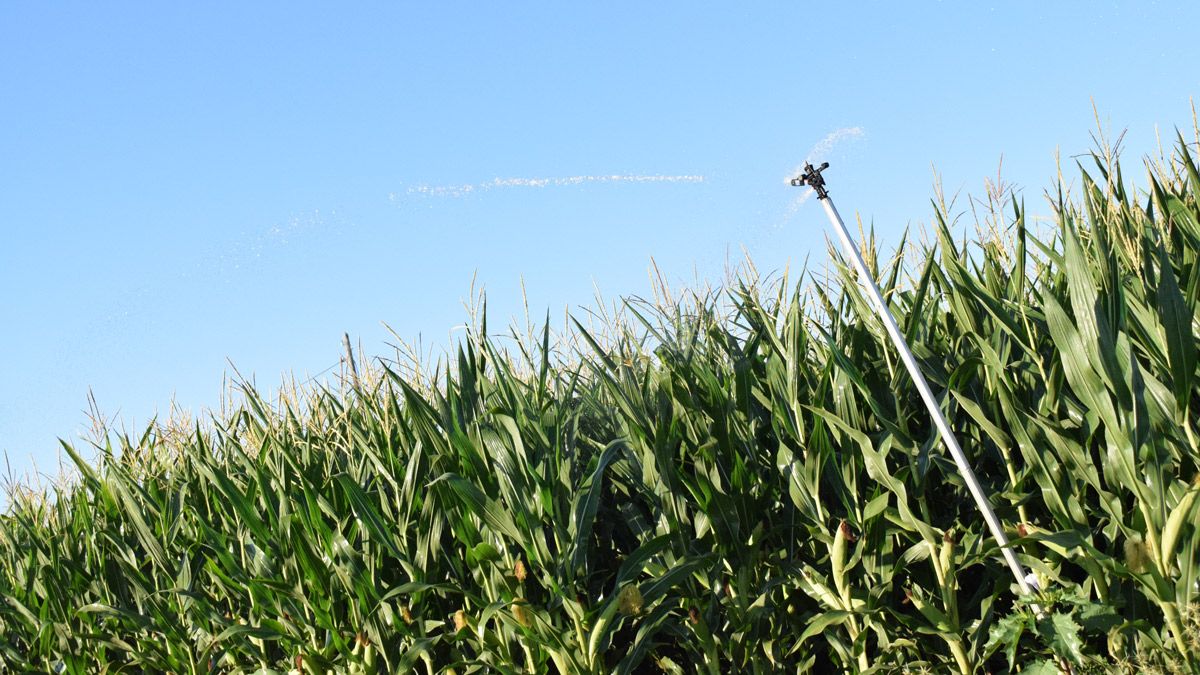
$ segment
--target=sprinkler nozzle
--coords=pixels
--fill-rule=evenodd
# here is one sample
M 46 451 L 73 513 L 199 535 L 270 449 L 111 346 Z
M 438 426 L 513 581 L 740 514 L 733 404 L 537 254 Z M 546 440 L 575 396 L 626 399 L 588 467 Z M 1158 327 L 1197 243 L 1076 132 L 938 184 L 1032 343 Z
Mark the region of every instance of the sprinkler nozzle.
M 828 162 L 823 162 L 819 167 L 815 167 L 810 163 L 806 163 L 803 174 L 791 180 L 791 186 L 801 186 L 808 185 L 815 191 L 819 199 L 824 199 L 828 197 L 828 192 L 825 186 L 825 181 L 821 172 L 830 166 Z

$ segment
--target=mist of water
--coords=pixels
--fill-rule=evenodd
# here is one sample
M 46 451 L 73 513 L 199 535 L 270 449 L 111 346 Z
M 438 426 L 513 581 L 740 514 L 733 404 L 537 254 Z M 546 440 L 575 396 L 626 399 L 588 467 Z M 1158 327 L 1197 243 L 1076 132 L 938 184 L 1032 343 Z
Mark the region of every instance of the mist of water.
M 463 197 L 474 193 L 505 188 L 538 188 L 579 185 L 586 183 L 699 183 L 705 180 L 704 175 L 671 175 L 653 174 L 649 175 L 627 174 L 615 175 L 586 175 L 562 177 L 520 178 L 497 178 L 481 183 L 437 186 L 421 185 L 408 187 L 407 193 L 411 195 L 420 195 L 432 197 Z M 396 198 L 394 192 L 391 196 L 393 202 Z

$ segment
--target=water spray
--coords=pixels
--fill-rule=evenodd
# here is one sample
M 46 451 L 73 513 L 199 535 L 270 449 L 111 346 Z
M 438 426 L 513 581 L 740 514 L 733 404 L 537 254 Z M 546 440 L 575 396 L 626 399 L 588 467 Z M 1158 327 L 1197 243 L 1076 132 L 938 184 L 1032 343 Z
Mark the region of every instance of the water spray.
M 807 162 L 802 174 L 791 180 L 791 186 L 809 186 L 822 204 L 860 280 L 901 357 L 955 463 L 1015 578 L 1022 595 L 1030 595 L 1037 586 L 1034 575 L 1027 576 L 1013 549 L 984 491 L 958 443 L 891 312 L 831 199 L 821 172 L 829 167 L 829 162 L 824 162 L 818 168 Z M 1034 604 L 1034 612 L 1041 614 L 1040 609 Z
M 505 188 L 536 188 L 573 186 L 590 183 L 705 183 L 705 175 L 625 174 L 611 175 L 582 175 L 559 177 L 515 178 L 496 178 L 482 183 L 432 186 L 426 185 L 416 185 L 408 188 L 408 194 L 418 194 L 433 197 L 463 197 L 473 193 Z M 395 200 L 394 192 L 390 199 Z

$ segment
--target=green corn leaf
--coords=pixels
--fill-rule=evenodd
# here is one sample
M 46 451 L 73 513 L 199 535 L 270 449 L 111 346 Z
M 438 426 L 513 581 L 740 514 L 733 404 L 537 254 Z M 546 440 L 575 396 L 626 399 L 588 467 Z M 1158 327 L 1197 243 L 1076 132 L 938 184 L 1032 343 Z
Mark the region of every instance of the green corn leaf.
M 520 545 L 524 545 L 525 537 L 517 527 L 510 514 L 496 501 L 486 496 L 478 487 L 456 474 L 445 474 L 429 484 L 430 488 L 445 482 L 449 486 L 467 512 L 479 518 L 497 533 L 505 536 Z
M 1172 388 L 1180 414 L 1185 414 L 1194 383 L 1197 359 L 1196 344 L 1192 330 L 1194 311 L 1187 308 L 1165 249 L 1159 248 L 1159 271 L 1160 277 L 1157 289 L 1158 307 L 1166 337 L 1168 359 L 1172 370 L 1171 375 Z
M 350 503 L 355 515 L 368 530 L 372 541 L 384 547 L 397 559 L 407 558 L 398 548 L 378 512 L 369 502 L 367 496 L 357 484 L 344 474 L 339 474 L 335 478 L 338 485 Z

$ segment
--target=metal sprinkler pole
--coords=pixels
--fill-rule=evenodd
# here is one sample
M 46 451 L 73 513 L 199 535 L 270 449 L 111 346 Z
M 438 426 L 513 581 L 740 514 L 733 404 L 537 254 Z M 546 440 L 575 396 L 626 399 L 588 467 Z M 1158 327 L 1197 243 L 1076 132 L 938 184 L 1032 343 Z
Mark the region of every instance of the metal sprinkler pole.
M 955 438 L 931 390 L 882 296 L 857 247 L 853 242 L 827 191 L 821 172 L 830 165 L 826 161 L 818 169 L 807 163 L 803 174 L 790 182 L 794 186 L 810 186 L 815 192 L 822 205 L 858 275 L 861 283 L 870 297 L 942 437 L 1016 580 L 1022 594 L 1029 595 L 1032 591 L 1030 584 L 984 491 Z

